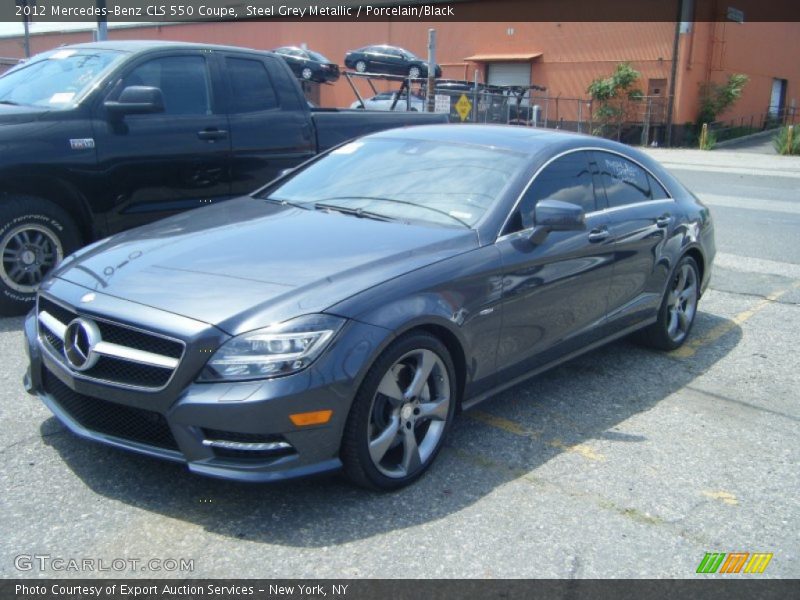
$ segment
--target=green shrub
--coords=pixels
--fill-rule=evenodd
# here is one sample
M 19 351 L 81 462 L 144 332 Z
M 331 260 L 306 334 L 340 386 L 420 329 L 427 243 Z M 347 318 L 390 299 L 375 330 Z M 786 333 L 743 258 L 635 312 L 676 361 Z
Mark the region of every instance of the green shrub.
M 705 150 L 712 150 L 715 146 L 717 142 L 716 134 L 712 131 L 708 131 L 706 137 L 705 143 L 700 143 L 700 149 Z
M 792 147 L 788 148 L 788 141 L 789 127 L 785 126 L 779 129 L 777 133 L 773 138 L 772 142 L 774 147 L 779 154 L 786 155 L 800 155 L 800 128 L 795 127 L 793 131 Z

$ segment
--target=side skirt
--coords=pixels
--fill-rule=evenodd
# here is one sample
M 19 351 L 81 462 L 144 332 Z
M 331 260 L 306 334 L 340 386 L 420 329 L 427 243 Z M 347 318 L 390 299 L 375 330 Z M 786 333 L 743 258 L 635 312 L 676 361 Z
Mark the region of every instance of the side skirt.
M 553 361 L 515 378 L 498 386 L 469 399 L 465 399 L 461 404 L 461 410 L 468 410 L 474 407 L 495 395 L 543 372 L 551 369 L 570 360 L 620 338 L 624 337 L 640 329 L 648 326 L 656 321 L 657 317 L 653 318 L 624 329 L 575 351 L 567 354 Z

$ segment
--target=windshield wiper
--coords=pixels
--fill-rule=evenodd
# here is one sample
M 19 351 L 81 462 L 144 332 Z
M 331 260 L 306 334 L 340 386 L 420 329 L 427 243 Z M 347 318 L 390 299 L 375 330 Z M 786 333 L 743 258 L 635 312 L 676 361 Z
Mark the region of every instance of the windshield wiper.
M 445 211 L 422 204 L 392 198 L 365 196 L 342 196 L 338 197 L 325 198 L 324 201 L 333 200 L 351 199 L 360 200 L 368 200 L 381 201 L 402 204 L 426 209 L 448 217 L 449 218 L 456 221 L 468 228 L 470 228 L 470 224 L 463 220 Z
M 366 211 L 360 208 L 351 208 L 335 205 L 323 203 L 315 203 L 313 207 L 317 210 L 324 210 L 333 211 L 362 218 L 368 218 L 383 221 L 396 221 L 398 219 L 370 211 Z
M 276 204 L 283 206 L 290 206 L 303 209 L 304 210 L 310 210 L 308 207 L 298 203 L 291 202 L 287 200 L 283 200 L 278 198 L 268 197 L 260 197 L 259 199 Z

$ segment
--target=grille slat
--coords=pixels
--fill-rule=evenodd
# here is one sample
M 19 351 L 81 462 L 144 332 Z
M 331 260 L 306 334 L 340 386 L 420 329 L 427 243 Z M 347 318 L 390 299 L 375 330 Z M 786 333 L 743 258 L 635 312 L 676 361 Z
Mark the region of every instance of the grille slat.
M 67 386 L 48 370 L 44 368 L 43 379 L 44 388 L 67 414 L 85 428 L 95 432 L 166 449 L 179 450 L 178 446 L 164 416 L 157 412 L 123 405 L 78 393 Z
M 150 389 L 160 389 L 167 385 L 175 369 L 142 364 L 121 358 L 103 355 L 94 367 L 82 373 L 78 376 L 112 384 Z M 102 339 L 110 343 L 179 360 L 183 355 L 184 345 L 180 342 L 87 315 L 99 328 Z M 39 312 L 45 311 L 66 326 L 81 314 L 40 295 L 39 300 Z M 63 355 L 64 344 L 53 332 L 40 323 L 41 335 L 62 363 L 66 364 Z

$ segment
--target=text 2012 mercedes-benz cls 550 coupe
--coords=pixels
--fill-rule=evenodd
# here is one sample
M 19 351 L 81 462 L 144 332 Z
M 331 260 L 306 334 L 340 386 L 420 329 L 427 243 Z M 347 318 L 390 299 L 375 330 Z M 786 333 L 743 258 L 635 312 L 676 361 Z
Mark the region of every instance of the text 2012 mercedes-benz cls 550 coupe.
M 525 378 L 617 337 L 633 333 L 652 346 L 668 350 L 680 346 L 690 333 L 700 297 L 708 282 L 714 254 L 713 226 L 708 209 L 654 161 L 638 151 L 602 139 L 522 128 L 487 126 L 428 126 L 377 133 L 338 147 L 246 197 L 180 215 L 100 241 L 68 257 L 41 286 L 36 307 L 24 323 L 31 366 L 25 382 L 75 434 L 122 448 L 186 463 L 193 472 L 238 480 L 267 481 L 343 468 L 356 483 L 389 490 L 412 482 L 433 463 L 456 413 Z

